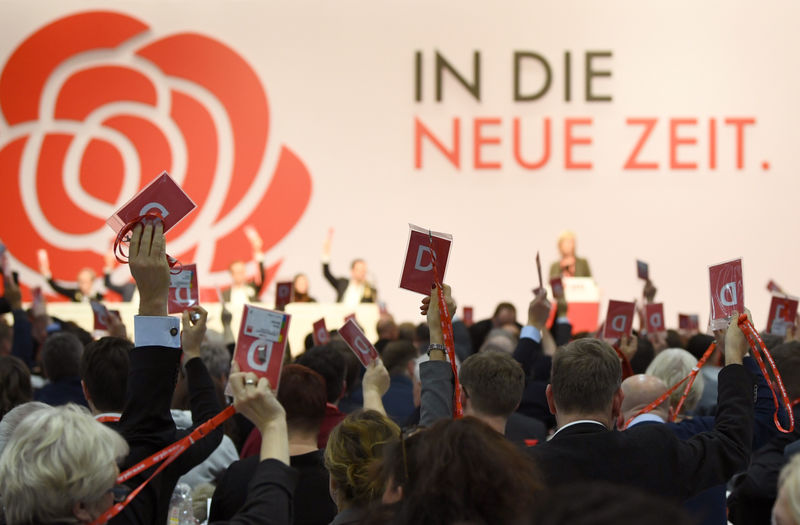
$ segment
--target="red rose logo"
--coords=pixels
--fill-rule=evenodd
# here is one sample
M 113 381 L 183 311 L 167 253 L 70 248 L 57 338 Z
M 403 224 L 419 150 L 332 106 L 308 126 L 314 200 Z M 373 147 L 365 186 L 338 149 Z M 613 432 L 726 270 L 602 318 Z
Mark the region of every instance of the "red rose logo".
M 219 41 L 192 32 L 157 38 L 143 22 L 123 14 L 111 12 L 86 12 L 56 20 L 28 37 L 11 55 L 0 74 L 0 173 L 4 173 L 0 204 L 4 217 L 2 238 L 16 259 L 28 268 L 37 268 L 36 248 L 48 247 L 58 277 L 70 277 L 87 264 L 99 266 L 99 255 L 107 251 L 112 233 L 103 221 L 165 168 L 198 205 L 197 209 L 169 233 L 169 253 L 204 270 L 207 285 L 219 283 L 231 260 L 250 258 L 250 247 L 238 227 L 254 223 L 264 238 L 264 250 L 269 250 L 294 227 L 310 201 L 311 177 L 300 159 L 284 145 L 267 151 L 269 111 L 265 92 L 255 72 L 242 57 Z

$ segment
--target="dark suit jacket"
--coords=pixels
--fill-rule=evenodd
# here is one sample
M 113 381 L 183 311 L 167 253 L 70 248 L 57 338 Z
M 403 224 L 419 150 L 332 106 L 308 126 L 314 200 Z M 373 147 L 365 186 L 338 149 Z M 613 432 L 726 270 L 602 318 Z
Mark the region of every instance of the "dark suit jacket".
M 181 348 L 151 347 L 136 347 L 131 351 L 126 402 L 119 424 L 111 425 L 124 437 L 130 448 L 130 453 L 121 466 L 120 471 L 125 470 L 190 433 L 194 428 L 178 431 L 171 416 L 170 407 L 177 376 L 181 353 Z M 222 429 L 218 428 L 196 442 L 146 486 L 138 496 L 117 516 L 110 523 L 148 525 L 155 523 L 166 523 L 170 499 L 178 478 L 206 459 L 222 441 Z M 203 362 L 198 357 L 188 361 L 185 366 L 192 416 L 196 426 L 217 414 L 221 410 L 214 385 Z M 126 483 L 131 487 L 137 487 L 155 470 L 151 468 Z
M 336 289 L 337 295 L 337 302 L 341 302 L 349 283 L 349 279 L 336 277 L 332 274 L 328 263 L 323 263 L 323 273 L 327 281 Z M 377 290 L 369 283 L 365 283 L 364 293 L 361 299 L 361 302 L 366 303 L 371 303 L 376 301 L 377 297 Z
M 131 282 L 119 286 L 114 284 L 111 280 L 111 273 L 104 273 L 104 286 L 108 289 L 118 294 L 122 297 L 122 301 L 127 302 L 131 301 L 136 290 L 136 284 Z
M 624 432 L 610 431 L 597 423 L 581 423 L 564 428 L 548 442 L 529 449 L 543 472 L 549 487 L 579 481 L 599 480 L 634 487 L 681 502 L 709 487 L 723 483 L 746 466 L 750 453 L 753 429 L 753 379 L 742 365 L 729 365 L 722 370 L 719 377 L 719 407 L 714 431 L 700 433 L 686 441 L 680 441 L 666 425 L 638 425 Z
M 254 281 L 247 282 L 247 284 L 252 290 L 249 300 L 252 302 L 257 302 L 266 277 L 263 260 L 257 262 L 260 278 L 260 285 Z M 230 301 L 231 290 L 228 288 L 222 291 L 223 300 L 226 302 Z
M 574 277 L 591 277 L 591 271 L 587 259 L 575 257 L 575 268 Z M 550 268 L 550 279 L 561 276 L 562 272 L 560 264 L 560 260 L 552 264 Z

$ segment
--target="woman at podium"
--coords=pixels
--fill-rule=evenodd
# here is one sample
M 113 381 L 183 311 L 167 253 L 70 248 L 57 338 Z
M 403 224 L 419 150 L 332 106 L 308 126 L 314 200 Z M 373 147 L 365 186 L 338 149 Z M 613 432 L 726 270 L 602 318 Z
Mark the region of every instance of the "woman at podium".
M 591 277 L 591 271 L 587 260 L 576 256 L 575 253 L 575 236 L 573 232 L 569 231 L 565 231 L 558 237 L 558 249 L 561 257 L 560 261 L 554 262 L 550 268 L 550 278 L 563 277 Z

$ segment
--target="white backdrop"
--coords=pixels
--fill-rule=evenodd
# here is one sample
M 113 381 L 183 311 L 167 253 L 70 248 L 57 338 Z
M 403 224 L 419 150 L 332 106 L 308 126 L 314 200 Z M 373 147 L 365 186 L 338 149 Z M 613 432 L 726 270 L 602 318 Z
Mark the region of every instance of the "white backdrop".
M 335 296 L 321 275 L 319 256 L 327 228 L 334 227 L 333 269 L 346 276 L 352 257 L 365 257 L 382 298 L 399 319 L 415 319 L 419 297 L 397 288 L 409 222 L 454 234 L 448 277 L 460 305 L 474 305 L 476 318 L 488 317 L 498 301 L 511 300 L 524 313 L 535 279 L 534 256 L 539 249 L 546 267 L 557 257 L 556 238 L 563 228 L 577 232 L 579 255 L 587 257 L 605 298 L 628 300 L 641 294 L 634 259 L 647 260 L 670 324 L 676 324 L 677 311 L 700 313 L 703 325 L 708 317 L 708 264 L 744 256 L 745 300 L 760 327 L 765 322 L 769 297 L 764 285 L 772 277 L 788 291 L 798 292 L 795 202 L 800 189 L 796 151 L 800 60 L 796 27 L 800 6 L 794 2 L 671 2 L 667 5 L 631 1 L 583 2 L 478 2 L 298 1 L 294 2 L 144 1 L 0 0 L 0 61 L 5 61 L 20 42 L 43 25 L 66 14 L 108 8 L 141 19 L 156 35 L 195 31 L 226 43 L 248 61 L 264 84 L 270 103 L 271 139 L 291 146 L 308 168 L 314 185 L 309 206 L 295 228 L 267 253 L 268 261 L 283 257 L 279 281 L 303 270 L 310 276 L 312 295 L 326 302 Z M 547 58 L 554 77 L 549 92 L 537 102 L 513 102 L 513 51 L 533 51 Z M 443 102 L 433 99 L 433 53 L 438 51 L 469 79 L 473 50 L 481 53 L 481 102 L 476 101 L 450 76 L 445 78 Z M 448 146 L 453 117 L 461 120 L 461 169 L 457 169 L 426 140 L 421 170 L 414 167 L 414 122 L 416 117 Z M 552 156 L 547 166 L 531 172 L 515 165 L 512 140 L 513 118 L 521 118 L 524 156 L 533 160 L 541 151 L 542 118 L 552 119 Z M 591 118 L 593 125 L 574 127 L 574 136 L 592 136 L 592 145 L 574 147 L 574 159 L 594 164 L 591 170 L 564 170 L 564 118 Z M 612 71 L 611 78 L 596 78 L 594 92 L 613 96 L 612 102 L 584 102 L 583 54 L 587 51 L 611 51 L 611 58 L 595 59 L 595 69 Z M 669 118 L 696 118 L 698 125 L 679 127 L 680 136 L 697 137 L 697 144 L 678 147 L 681 162 L 698 162 L 697 170 L 669 169 Z M 642 126 L 626 126 L 626 118 L 658 118 L 640 159 L 661 164 L 659 170 L 623 170 L 624 163 L 640 137 Z M 502 162 L 502 169 L 473 169 L 473 119 L 498 118 L 502 124 L 484 127 L 483 135 L 500 137 L 500 144 L 483 146 L 483 159 Z M 736 170 L 735 132 L 722 121 L 739 116 L 756 119 L 744 132 L 744 169 Z M 424 101 L 414 101 L 414 52 L 424 56 Z M 717 169 L 709 169 L 708 119 L 717 119 Z M 572 52 L 572 102 L 564 102 L 564 51 Z M 532 65 L 524 78 L 532 86 L 541 80 Z M 0 236 L 15 224 L 4 218 Z

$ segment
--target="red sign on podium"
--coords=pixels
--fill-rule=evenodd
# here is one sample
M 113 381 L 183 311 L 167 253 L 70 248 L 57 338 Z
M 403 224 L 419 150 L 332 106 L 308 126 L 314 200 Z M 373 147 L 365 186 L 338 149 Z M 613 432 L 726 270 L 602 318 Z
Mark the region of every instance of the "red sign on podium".
M 282 310 L 285 306 L 293 301 L 293 282 L 290 281 L 286 282 L 280 282 L 276 284 L 276 295 L 275 306 L 276 310 Z

